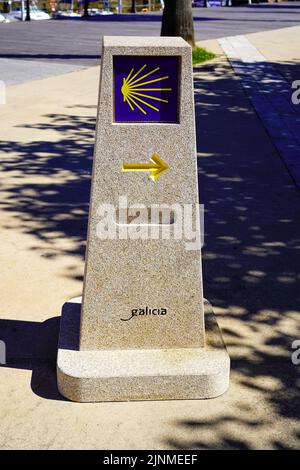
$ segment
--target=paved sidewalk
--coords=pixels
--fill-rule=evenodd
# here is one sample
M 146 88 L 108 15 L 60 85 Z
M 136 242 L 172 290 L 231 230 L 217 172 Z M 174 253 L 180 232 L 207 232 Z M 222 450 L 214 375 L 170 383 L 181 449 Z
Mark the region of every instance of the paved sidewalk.
M 79 65 L 68 63 L 44 62 L 29 60 L 28 61 L 12 59 L 14 60 L 0 58 L 0 78 L 7 86 L 30 81 L 37 80 L 51 76 L 61 75 L 73 71 L 78 70 L 84 67 L 83 65 Z
M 1 333 L 8 346 L 8 364 L 1 369 L 0 444 L 1 449 L 208 449 L 299 449 L 300 439 L 299 414 L 299 368 L 291 364 L 292 340 L 300 338 L 299 317 L 299 238 L 300 194 L 226 58 L 220 58 L 196 68 L 195 77 L 195 96 L 201 201 L 205 206 L 205 245 L 203 257 L 205 295 L 213 304 L 232 359 L 231 386 L 226 394 L 214 400 L 190 401 L 77 404 L 66 401 L 58 394 L 55 378 L 55 360 L 60 310 L 63 301 L 81 294 L 92 154 L 99 73 L 99 68 L 95 67 L 8 88 L 8 104 L 0 107 L 1 127 L 0 131 L 1 237 L 0 257 Z M 209 46 L 221 52 L 215 40 Z
M 297 185 L 300 190 L 300 105 L 293 104 L 292 99 L 293 92 L 292 85 L 278 69 L 278 65 L 270 62 L 251 42 L 251 36 L 234 36 L 220 39 L 219 43 L 229 59 L 232 66 L 239 77 L 248 97 L 254 107 Z M 296 27 L 276 32 L 276 37 L 280 39 L 280 44 L 285 44 L 288 50 L 289 38 L 292 31 L 294 40 L 291 47 L 293 62 L 300 61 L 300 27 Z

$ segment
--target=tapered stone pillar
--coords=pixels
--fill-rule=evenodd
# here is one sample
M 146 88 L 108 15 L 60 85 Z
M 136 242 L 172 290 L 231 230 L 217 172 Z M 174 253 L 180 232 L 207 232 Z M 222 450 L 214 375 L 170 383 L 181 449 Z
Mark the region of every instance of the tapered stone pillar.
M 63 309 L 58 357 L 58 382 L 61 393 L 72 400 L 85 401 L 209 398 L 223 393 L 229 384 L 229 359 L 210 306 L 203 298 L 199 227 L 199 213 L 191 50 L 189 45 L 180 38 L 104 37 L 95 146 L 83 299 L 68 302 Z

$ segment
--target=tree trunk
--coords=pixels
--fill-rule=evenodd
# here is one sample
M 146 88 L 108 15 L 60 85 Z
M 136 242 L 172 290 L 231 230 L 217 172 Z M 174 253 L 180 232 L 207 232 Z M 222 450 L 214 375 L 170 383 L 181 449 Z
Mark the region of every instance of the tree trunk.
M 26 0 L 26 14 L 25 21 L 29 21 L 31 20 L 30 15 L 30 0 Z
M 195 46 L 194 33 L 194 29 L 192 11 L 192 4 L 191 0 L 165 0 L 165 4 L 162 21 L 161 36 L 180 36 L 185 40 L 193 47 Z
M 136 13 L 136 0 L 132 0 L 131 7 L 131 13 Z
M 89 7 L 89 0 L 84 0 L 84 12 L 83 17 L 89 17 L 88 9 Z

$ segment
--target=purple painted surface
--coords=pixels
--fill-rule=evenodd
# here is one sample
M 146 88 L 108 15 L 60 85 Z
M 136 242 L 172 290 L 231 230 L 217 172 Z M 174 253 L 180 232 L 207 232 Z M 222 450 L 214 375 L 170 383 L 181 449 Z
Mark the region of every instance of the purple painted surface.
M 179 123 L 179 76 L 180 58 L 176 56 L 114 56 L 114 118 L 115 122 L 134 122 L 175 123 Z

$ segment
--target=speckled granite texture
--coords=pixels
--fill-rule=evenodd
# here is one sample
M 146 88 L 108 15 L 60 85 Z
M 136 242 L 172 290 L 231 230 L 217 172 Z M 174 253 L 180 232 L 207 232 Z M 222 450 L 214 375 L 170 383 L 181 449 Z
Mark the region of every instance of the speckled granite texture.
M 198 398 L 214 397 L 224 392 L 228 386 L 229 359 L 215 321 L 206 323 L 209 327 L 205 336 L 201 260 L 200 249 L 188 251 L 186 238 L 153 239 L 119 238 L 125 227 L 112 220 L 117 239 L 100 239 L 98 229 L 101 218 L 100 204 L 109 204 L 118 208 L 120 197 L 126 197 L 129 205 L 142 203 L 147 210 L 154 204 L 185 204 L 191 206 L 194 223 L 198 218 L 198 193 L 191 47 L 180 38 L 104 37 L 89 221 L 88 240 L 82 307 L 80 314 L 78 304 L 67 304 L 67 313 L 63 315 L 58 358 L 58 381 L 61 394 L 75 401 L 142 400 Z M 147 56 L 160 56 L 161 70 L 163 66 L 161 56 L 178 56 L 179 72 L 178 91 L 179 122 L 175 124 L 157 123 L 114 123 L 114 87 L 113 58 L 124 54 L 128 55 L 128 70 L 131 71 L 132 56 L 144 56 L 147 65 Z M 155 153 L 170 167 L 154 182 L 145 173 L 123 172 L 122 165 L 148 161 Z M 132 316 L 134 311 L 141 311 L 145 314 Z
M 80 342 L 81 349 L 140 348 L 202 347 L 204 343 L 201 263 L 199 251 L 186 251 L 186 240 L 101 240 L 96 236 L 97 224 L 101 219 L 98 212 L 100 203 L 119 204 L 119 196 L 127 196 L 129 205 L 139 203 L 148 207 L 152 204 L 198 204 L 198 194 L 191 52 L 190 46 L 180 38 L 161 38 L 105 37 L 104 41 L 96 138 L 90 211 L 87 255 Z M 113 122 L 113 55 L 175 55 L 180 57 L 181 66 L 180 89 L 180 124 L 117 124 Z M 170 167 L 155 184 L 146 174 L 124 173 L 120 170 L 124 162 L 148 162 L 152 153 L 157 153 Z M 168 314 L 162 317 L 149 316 L 146 322 L 136 319 L 124 323 L 121 318 L 128 317 L 133 308 L 145 308 L 167 308 Z
M 203 399 L 219 396 L 227 390 L 229 381 L 230 360 L 210 304 L 205 301 L 206 348 L 141 349 L 79 351 L 79 328 L 81 299 L 77 298 L 66 303 L 63 308 L 57 364 L 58 386 L 61 394 L 73 401 L 84 402 L 109 401 L 191 399 Z

